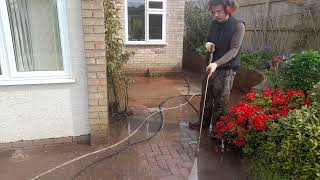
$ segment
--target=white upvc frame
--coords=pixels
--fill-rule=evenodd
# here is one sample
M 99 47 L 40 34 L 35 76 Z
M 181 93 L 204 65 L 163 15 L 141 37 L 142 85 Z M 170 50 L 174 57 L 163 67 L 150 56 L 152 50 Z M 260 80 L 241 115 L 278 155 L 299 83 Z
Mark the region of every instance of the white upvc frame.
M 164 25 L 166 22 L 164 16 L 165 16 L 164 12 L 147 12 L 147 19 L 148 23 L 146 29 L 147 29 L 146 36 L 147 42 L 151 43 L 152 44 L 160 44 L 165 43 L 165 39 L 166 33 L 165 25 Z M 150 35 L 149 32 L 149 15 L 162 15 L 162 22 L 163 20 L 162 25 L 163 23 L 162 28 L 162 37 L 164 38 L 160 39 L 150 39 L 149 36 Z
M 123 0 L 125 1 L 124 5 L 125 13 L 125 44 L 130 45 L 166 45 L 166 0 L 145 0 L 145 41 L 129 41 L 128 28 L 128 0 Z M 149 15 L 156 14 L 162 15 L 162 39 L 156 40 L 150 40 L 149 37 Z M 150 8 L 149 7 L 149 2 L 161 2 L 163 3 L 163 7 L 162 9 Z
M 166 4 L 165 0 L 146 0 L 147 5 L 146 5 L 148 10 L 163 11 L 164 11 L 166 6 L 165 2 Z M 150 8 L 149 6 L 149 2 L 162 2 L 163 4 L 163 8 L 162 9 L 154 8 Z
M 15 81 L 26 81 L 26 85 L 28 80 L 31 82 L 39 81 L 45 83 L 45 80 L 51 81 L 51 83 L 54 78 L 54 82 L 58 83 L 57 79 L 61 79 L 62 83 L 66 82 L 66 79 L 71 79 L 72 77 L 69 43 L 68 31 L 67 14 L 66 0 L 57 0 L 57 6 L 58 16 L 60 35 L 62 54 L 63 64 L 63 71 L 41 71 L 19 72 L 17 70 L 13 44 L 12 40 L 11 29 L 8 14 L 7 8 L 5 0 L 0 0 L 0 44 L 1 68 L 3 76 L 0 76 L 0 80 Z M 6 82 L 0 82 L 0 84 L 13 84 Z M 19 84 L 24 84 L 20 82 Z
M 5 1 L 0 1 L 0 60 L 1 70 L 2 74 L 0 76 L 0 80 L 6 80 L 8 79 L 7 62 L 6 64 L 7 57 L 6 48 L 5 33 L 5 29 L 1 22 L 3 21 L 3 13 L 5 13 L 7 9 L 6 10 Z

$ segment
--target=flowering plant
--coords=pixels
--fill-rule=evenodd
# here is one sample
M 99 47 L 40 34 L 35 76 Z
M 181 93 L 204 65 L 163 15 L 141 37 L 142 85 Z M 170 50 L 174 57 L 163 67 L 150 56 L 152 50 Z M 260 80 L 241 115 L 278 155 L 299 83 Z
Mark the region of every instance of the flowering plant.
M 259 146 L 260 141 L 264 138 L 264 131 L 270 126 L 277 121 L 279 117 L 286 117 L 290 110 L 301 108 L 304 105 L 311 105 L 312 103 L 310 99 L 306 98 L 304 91 L 300 90 L 269 89 L 261 93 L 249 92 L 243 99 L 243 100 L 236 105 L 230 108 L 228 113 L 219 120 L 214 128 L 214 132 L 218 137 L 238 146 L 244 148 L 245 152 L 249 153 L 253 152 L 255 148 Z
M 300 53 L 290 54 L 289 56 L 283 55 L 275 56 L 273 62 L 274 67 L 266 72 L 268 79 L 272 86 L 278 88 L 286 88 L 304 90 L 311 90 L 316 83 L 320 81 L 320 51 L 307 50 L 309 51 L 304 51 Z
M 278 63 L 282 63 L 282 58 L 279 54 L 278 56 L 275 56 L 273 60 Z

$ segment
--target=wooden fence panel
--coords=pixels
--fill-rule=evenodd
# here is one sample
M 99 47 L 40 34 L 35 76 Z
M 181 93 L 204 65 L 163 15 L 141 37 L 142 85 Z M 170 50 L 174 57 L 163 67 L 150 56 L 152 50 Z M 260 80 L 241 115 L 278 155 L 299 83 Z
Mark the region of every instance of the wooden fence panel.
M 317 10 L 311 14 L 311 13 L 296 4 L 290 3 L 286 0 L 241 0 L 240 8 L 235 16 L 243 20 L 246 24 L 246 32 L 243 47 L 244 50 L 255 51 L 265 47 L 272 47 L 273 50 L 282 51 L 287 51 L 293 49 L 298 49 L 308 48 L 319 49 L 320 45 L 320 34 L 318 33 L 320 28 L 320 10 Z M 307 38 L 307 40 L 303 39 Z

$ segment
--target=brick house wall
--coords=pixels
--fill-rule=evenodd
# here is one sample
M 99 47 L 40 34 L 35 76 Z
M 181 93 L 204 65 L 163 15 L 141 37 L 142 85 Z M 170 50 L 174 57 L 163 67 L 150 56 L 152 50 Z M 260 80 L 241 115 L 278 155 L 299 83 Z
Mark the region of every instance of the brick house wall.
M 125 71 L 132 73 L 141 73 L 145 72 L 149 68 L 153 72 L 174 72 L 181 71 L 182 66 L 183 46 L 184 24 L 184 10 L 185 0 L 167 0 L 166 5 L 166 45 L 126 45 L 127 49 L 135 52 L 135 54 L 128 62 L 124 67 Z M 123 39 L 125 39 L 125 13 L 124 0 L 119 0 L 119 6 L 121 11 L 120 16 L 123 30 L 122 33 Z
M 106 63 L 105 58 L 105 34 L 104 19 L 103 0 L 82 0 L 82 14 L 84 34 L 84 39 L 85 57 L 87 65 L 88 86 L 89 108 L 89 117 L 91 132 L 91 144 L 96 144 L 107 143 L 108 125 L 108 115 L 107 92 Z
M 103 2 L 103 0 L 82 0 L 82 14 L 84 34 L 85 56 L 87 65 L 89 108 L 89 118 L 91 129 L 91 144 L 107 143 L 108 125 L 107 89 L 106 69 L 105 58 L 105 36 Z M 137 73 L 142 73 L 149 69 L 153 72 L 173 72 L 180 71 L 182 67 L 183 43 L 184 21 L 184 5 L 185 1 L 167 0 L 166 23 L 166 45 L 127 45 L 128 50 L 134 51 L 135 54 L 124 67 L 126 72 Z M 120 18 L 123 30 L 121 33 L 125 40 L 124 26 L 125 22 L 124 5 L 124 0 L 119 0 L 118 4 L 120 8 Z

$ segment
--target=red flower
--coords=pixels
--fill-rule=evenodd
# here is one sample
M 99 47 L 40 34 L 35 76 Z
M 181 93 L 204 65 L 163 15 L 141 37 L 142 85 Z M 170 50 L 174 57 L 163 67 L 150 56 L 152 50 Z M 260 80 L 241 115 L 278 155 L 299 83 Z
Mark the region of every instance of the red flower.
M 278 63 L 282 63 L 281 58 L 280 56 L 275 56 L 273 60 Z
M 271 120 L 272 119 L 275 120 L 276 119 L 281 115 L 279 114 L 274 114 L 269 116 Z
M 234 127 L 235 123 L 233 122 L 229 122 L 231 123 L 228 123 L 227 127 L 228 131 L 233 131 L 234 129 Z
M 308 98 L 308 99 L 303 100 L 302 103 L 303 105 L 307 105 L 308 106 L 312 105 L 312 100 Z
M 235 144 L 239 146 L 245 146 L 247 142 L 246 141 L 245 137 L 243 136 L 241 136 L 237 138 L 232 142 Z
M 304 96 L 305 95 L 303 90 L 296 91 L 292 90 L 288 90 L 288 98 L 291 98 L 297 96 Z
M 278 94 L 274 94 L 273 97 L 273 105 L 286 105 L 290 102 L 288 100 L 283 94 L 277 93 Z
M 214 132 L 219 136 L 217 137 L 224 138 L 224 135 L 226 131 L 225 122 L 219 121 L 218 121 L 214 130 Z
M 239 113 L 236 119 L 237 124 L 240 124 L 238 125 L 243 126 L 243 123 L 242 122 L 247 120 L 249 115 L 250 114 L 246 113 L 241 114 Z
M 242 134 L 242 131 L 239 129 L 237 129 L 237 134 L 240 135 Z
M 268 116 L 262 115 L 257 115 L 254 117 L 253 118 L 251 122 L 251 124 L 255 125 L 257 131 L 260 131 L 266 129 L 266 126 L 264 122 L 270 119 L 271 118 L 266 117 Z
M 220 122 L 224 122 L 223 123 L 227 122 L 227 117 L 225 116 L 223 116 L 220 118 Z
M 277 113 L 282 116 L 287 116 L 289 111 L 287 108 L 284 108 L 282 109 Z
M 280 117 L 287 116 L 290 110 L 298 108 L 302 105 L 308 105 L 312 104 L 311 99 L 305 99 L 304 91 L 288 90 L 276 89 L 271 89 L 271 88 L 260 94 L 254 92 L 250 92 L 243 98 L 246 101 L 240 102 L 236 105 L 231 107 L 226 115 L 220 118 L 215 127 L 214 130 L 218 137 L 225 139 L 241 147 L 252 144 L 246 140 L 249 136 L 254 138 L 249 139 L 259 138 L 259 133 L 266 130 L 270 124 L 265 122 L 267 122 L 276 120 Z M 272 104 L 269 103 L 270 98 L 272 100 Z M 291 99 L 296 98 L 298 99 Z
M 277 112 L 279 110 L 273 107 L 271 107 L 268 109 L 272 112 Z
M 249 101 L 254 101 L 256 98 L 256 93 L 254 92 L 249 92 L 244 98 L 244 100 Z
M 273 90 L 271 88 L 265 91 L 264 90 L 264 94 L 263 92 L 264 97 L 271 97 L 272 96 L 272 92 Z

